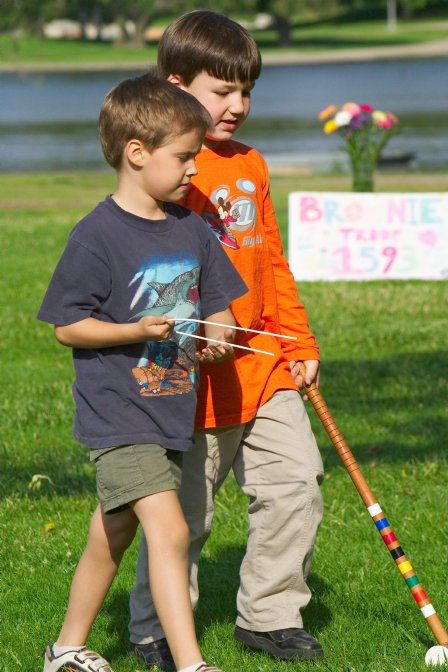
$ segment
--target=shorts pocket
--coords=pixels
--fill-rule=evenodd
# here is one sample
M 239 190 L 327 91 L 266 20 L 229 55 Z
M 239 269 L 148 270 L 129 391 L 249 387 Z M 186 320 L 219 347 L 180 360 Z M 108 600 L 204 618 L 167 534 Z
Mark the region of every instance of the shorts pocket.
M 109 451 L 102 455 L 96 460 L 97 478 L 97 487 L 100 498 L 108 499 L 115 496 L 136 486 L 143 484 L 144 480 L 133 446 L 125 446 Z

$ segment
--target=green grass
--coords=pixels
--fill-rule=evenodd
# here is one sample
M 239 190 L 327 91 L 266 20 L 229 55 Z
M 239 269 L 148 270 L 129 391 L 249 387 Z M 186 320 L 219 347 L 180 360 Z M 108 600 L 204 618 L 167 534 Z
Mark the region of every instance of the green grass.
M 386 20 L 352 21 L 336 20 L 332 21 L 324 21 L 302 25 L 297 24 L 293 31 L 294 46 L 304 52 L 334 49 L 369 48 L 415 44 L 423 43 L 446 38 L 448 21 L 444 20 L 436 21 L 423 20 L 403 21 L 398 20 L 396 31 L 388 31 Z M 275 47 L 275 32 L 271 29 L 254 34 L 262 49 L 266 49 L 268 53 Z
M 69 231 L 78 218 L 114 187 L 112 172 L 83 174 L 0 175 L 2 260 L 0 341 L 2 365 L 0 460 L 0 640 L 3 672 L 29 672 L 40 669 L 40 654 L 46 643 L 56 635 L 62 619 L 72 574 L 84 545 L 89 516 L 95 505 L 94 473 L 86 451 L 70 437 L 73 408 L 70 390 L 72 371 L 70 352 L 56 344 L 50 327 L 35 320 L 39 303 Z M 447 405 L 446 282 L 364 282 L 303 283 L 299 289 L 323 352 L 321 390 L 373 490 L 443 622 L 448 623 L 445 568 L 448 549 L 448 507 L 446 441 L 448 416 Z M 323 643 L 326 658 L 311 665 L 316 672 L 418 672 L 425 669 L 423 654 L 435 641 L 313 411 L 309 410 L 327 470 L 323 488 L 326 510 L 318 540 L 310 582 L 314 596 L 305 614 L 305 626 Z M 202 597 L 197 616 L 198 633 L 205 656 L 228 672 L 289 672 L 310 668 L 310 664 L 281 662 L 243 649 L 232 638 L 239 567 L 246 538 L 246 501 L 230 478 L 219 495 L 213 534 L 205 549 L 201 566 Z M 128 592 L 132 587 L 137 548 L 130 550 L 88 642 L 110 659 L 116 672 L 143 672 L 143 667 L 126 656 Z M 347 189 L 347 177 L 278 175 L 273 178 L 272 191 L 284 235 L 286 228 L 285 197 L 290 189 Z M 379 175 L 378 188 L 425 190 L 447 189 L 447 176 Z M 41 489 L 28 488 L 36 473 L 52 479 L 40 479 Z M 50 533 L 44 526 L 55 525 Z
M 280 48 L 276 46 L 277 35 L 273 29 L 253 32 L 264 56 L 274 53 L 315 52 L 327 50 L 416 44 L 435 41 L 447 37 L 448 15 L 437 20 L 415 19 L 411 21 L 398 20 L 396 31 L 388 31 L 386 20 L 352 21 L 342 20 L 296 23 L 292 31 L 293 43 L 292 47 Z M 156 61 L 157 45 L 154 41 L 143 47 L 133 45 L 102 43 L 90 41 L 52 40 L 34 36 L 20 36 L 7 33 L 0 33 L 0 59 L 2 63 L 22 65 L 29 63 L 38 64 L 83 64 L 95 63 L 99 65 L 108 63 L 117 67 L 139 64 L 143 67 Z
M 154 63 L 156 59 L 156 46 L 139 47 L 89 41 L 59 40 L 53 40 L 35 36 L 20 37 L 9 34 L 0 34 L 0 57 L 3 62 L 18 63 L 37 62 L 59 63 L 63 62 L 72 63 L 116 63 L 120 65 L 130 62 Z

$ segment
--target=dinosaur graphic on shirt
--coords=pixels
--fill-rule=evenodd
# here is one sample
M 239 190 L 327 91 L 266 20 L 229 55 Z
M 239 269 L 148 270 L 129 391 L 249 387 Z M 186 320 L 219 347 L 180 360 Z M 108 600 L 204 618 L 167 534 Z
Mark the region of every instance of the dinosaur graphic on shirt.
M 185 318 L 185 322 L 176 322 L 172 339 L 164 342 L 150 341 L 146 342 L 137 366 L 132 369 L 133 375 L 140 387 L 140 395 L 149 396 L 160 394 L 177 394 L 186 392 L 192 389 L 195 378 L 195 361 L 196 345 L 194 339 L 182 334 L 177 334 L 176 329 L 193 334 L 197 327 L 194 323 L 188 322 L 188 318 L 199 316 L 199 294 L 198 287 L 200 268 L 196 266 L 180 273 L 175 274 L 179 268 L 174 265 L 171 269 L 172 279 L 166 282 L 153 279 L 147 281 L 147 273 L 142 272 L 133 280 L 141 279 L 137 291 L 140 297 L 145 296 L 148 306 L 132 316 L 134 320 L 149 315 L 165 315 L 169 317 Z M 142 290 L 142 280 L 145 286 Z

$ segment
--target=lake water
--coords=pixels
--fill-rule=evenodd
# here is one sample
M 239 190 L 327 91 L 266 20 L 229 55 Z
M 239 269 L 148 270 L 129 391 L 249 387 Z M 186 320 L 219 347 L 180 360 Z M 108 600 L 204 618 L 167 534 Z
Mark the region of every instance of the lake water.
M 321 109 L 332 103 L 341 104 L 349 100 L 369 103 L 379 108 L 391 110 L 400 118 L 402 132 L 390 141 L 384 153 L 390 156 L 411 153 L 415 156 L 413 166 L 425 168 L 448 168 L 448 58 L 346 63 L 265 66 L 253 92 L 251 116 L 236 137 L 257 147 L 267 158 L 269 163 L 289 163 L 323 169 L 346 163 L 346 155 L 337 136 L 324 136 L 316 116 Z M 82 73 L 0 74 L 0 171 L 26 171 L 105 168 L 98 140 L 96 126 L 98 111 L 105 94 L 120 80 L 141 73 L 112 71 Z

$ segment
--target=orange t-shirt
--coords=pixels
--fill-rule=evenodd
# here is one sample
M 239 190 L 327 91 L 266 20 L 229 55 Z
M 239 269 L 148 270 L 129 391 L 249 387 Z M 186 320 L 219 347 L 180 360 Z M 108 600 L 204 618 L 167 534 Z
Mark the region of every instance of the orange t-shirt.
M 300 303 L 295 282 L 284 255 L 277 222 L 269 190 L 269 176 L 265 161 L 256 150 L 235 141 L 226 141 L 211 149 L 202 149 L 195 161 L 199 172 L 192 180 L 193 185 L 183 203 L 203 217 L 222 244 L 229 257 L 249 287 L 249 291 L 230 305 L 238 326 L 259 330 L 296 336 L 298 341 L 284 340 L 271 336 L 236 331 L 235 343 L 272 352 L 274 357 L 235 349 L 235 359 L 222 363 L 201 366 L 201 377 L 196 418 L 196 428 L 209 428 L 243 423 L 252 419 L 261 405 L 280 389 L 297 389 L 290 373 L 289 360 L 319 359 L 319 349 L 309 327 L 304 306 Z

